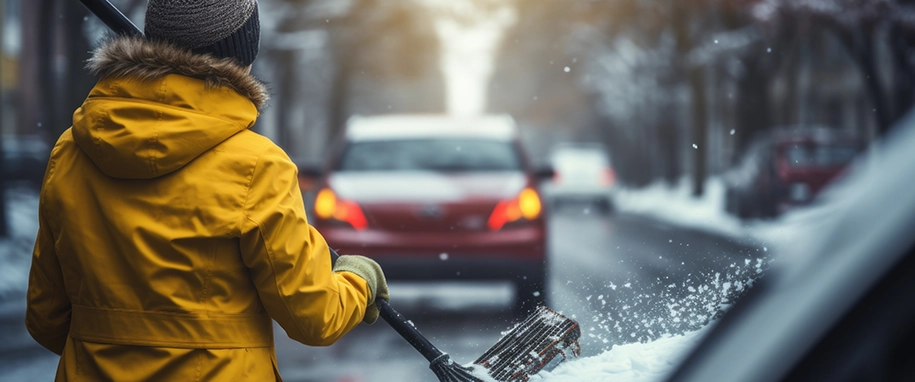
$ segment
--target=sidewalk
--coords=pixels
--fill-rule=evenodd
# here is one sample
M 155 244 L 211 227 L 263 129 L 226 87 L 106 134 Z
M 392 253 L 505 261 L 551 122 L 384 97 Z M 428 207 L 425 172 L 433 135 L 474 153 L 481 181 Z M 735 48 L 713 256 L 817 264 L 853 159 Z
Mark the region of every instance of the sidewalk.
M 697 199 L 691 195 L 691 185 L 687 178 L 674 187 L 668 187 L 665 183 L 656 182 L 646 187 L 634 190 L 622 189 L 618 191 L 615 201 L 617 210 L 623 213 L 641 216 L 685 228 L 754 243 L 761 245 L 764 251 L 776 251 L 783 246 L 790 245 L 792 239 L 797 231 L 798 217 L 807 214 L 804 210 L 793 211 L 779 218 L 768 220 L 742 220 L 724 211 L 724 186 L 719 178 L 711 178 L 706 181 L 703 195 Z

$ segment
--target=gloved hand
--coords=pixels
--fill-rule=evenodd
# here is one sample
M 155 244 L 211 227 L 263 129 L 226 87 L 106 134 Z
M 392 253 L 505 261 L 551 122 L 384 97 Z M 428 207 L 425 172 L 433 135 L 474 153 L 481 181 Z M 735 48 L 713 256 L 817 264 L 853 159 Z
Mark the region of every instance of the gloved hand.
M 384 274 L 380 266 L 373 260 L 364 256 L 354 255 L 346 255 L 338 257 L 332 271 L 337 272 L 345 271 L 351 272 L 365 279 L 370 289 L 371 295 L 367 305 L 366 312 L 362 322 L 369 324 L 374 323 L 378 318 L 380 313 L 375 303 L 379 299 L 383 299 L 389 302 L 389 293 Z

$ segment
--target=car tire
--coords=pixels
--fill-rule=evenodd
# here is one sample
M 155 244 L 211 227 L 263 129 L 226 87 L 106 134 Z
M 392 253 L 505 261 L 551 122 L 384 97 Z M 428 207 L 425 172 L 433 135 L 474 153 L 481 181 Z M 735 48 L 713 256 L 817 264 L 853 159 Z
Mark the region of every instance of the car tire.
M 538 270 L 533 274 L 515 280 L 515 299 L 513 308 L 513 312 L 516 317 L 521 318 L 528 316 L 537 306 L 546 304 L 548 292 L 546 270 L 545 265 L 542 269 Z

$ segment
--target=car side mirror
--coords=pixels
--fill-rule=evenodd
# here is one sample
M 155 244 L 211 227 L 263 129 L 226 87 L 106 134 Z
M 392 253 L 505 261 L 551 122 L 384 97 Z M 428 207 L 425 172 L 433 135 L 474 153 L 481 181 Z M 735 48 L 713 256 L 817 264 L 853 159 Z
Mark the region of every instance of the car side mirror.
M 535 177 L 540 180 L 544 180 L 551 179 L 555 174 L 554 168 L 550 165 L 543 165 L 536 168 L 534 172 Z

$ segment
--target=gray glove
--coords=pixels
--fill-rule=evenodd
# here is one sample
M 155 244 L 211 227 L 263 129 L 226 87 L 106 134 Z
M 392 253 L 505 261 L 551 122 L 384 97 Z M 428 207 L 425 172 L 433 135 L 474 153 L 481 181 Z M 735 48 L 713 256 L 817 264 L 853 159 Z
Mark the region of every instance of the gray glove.
M 389 302 L 389 293 L 384 274 L 380 266 L 373 260 L 364 256 L 354 255 L 345 255 L 339 257 L 336 261 L 332 271 L 336 272 L 347 271 L 355 274 L 365 279 L 370 289 L 371 295 L 367 305 L 366 312 L 362 322 L 369 324 L 375 323 L 379 316 L 379 310 L 375 303 L 379 299 L 383 299 Z

